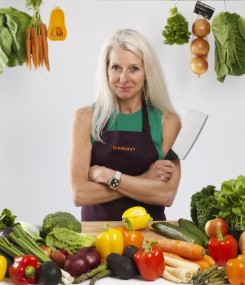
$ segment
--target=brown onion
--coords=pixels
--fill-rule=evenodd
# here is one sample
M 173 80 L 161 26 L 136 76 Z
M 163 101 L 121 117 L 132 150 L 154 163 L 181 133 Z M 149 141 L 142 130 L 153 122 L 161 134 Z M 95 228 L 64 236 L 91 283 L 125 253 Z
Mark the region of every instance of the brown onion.
M 198 19 L 193 23 L 192 28 L 192 32 L 196 37 L 200 37 L 202 38 L 207 36 L 210 32 L 210 25 L 209 21 L 203 18 L 199 19 Z
M 208 54 L 210 46 L 209 45 L 208 41 L 202 38 L 196 38 L 191 42 L 190 49 L 192 54 L 196 56 L 204 56 Z
M 190 67 L 193 73 L 197 74 L 199 76 L 206 72 L 208 68 L 208 64 L 207 60 L 203 57 L 202 56 L 198 56 L 193 58 L 192 58 L 190 62 Z

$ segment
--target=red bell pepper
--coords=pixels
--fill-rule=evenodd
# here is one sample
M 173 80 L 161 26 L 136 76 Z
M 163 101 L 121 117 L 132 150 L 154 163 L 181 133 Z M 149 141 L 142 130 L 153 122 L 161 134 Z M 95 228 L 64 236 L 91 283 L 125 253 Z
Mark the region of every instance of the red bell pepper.
M 38 283 L 38 274 L 37 272 L 40 266 L 38 259 L 35 256 L 26 254 L 27 255 L 23 255 L 15 257 L 14 262 L 8 269 L 9 275 L 12 281 L 17 285 L 23 285 L 34 284 Z
M 222 267 L 226 266 L 227 261 L 232 258 L 235 258 L 237 255 L 237 242 L 235 238 L 231 235 L 225 235 L 223 238 L 222 233 L 220 227 L 217 227 L 217 237 L 211 237 L 208 242 L 208 250 L 209 254 L 214 260 L 216 264 Z
M 160 275 L 161 277 L 165 268 L 164 256 L 162 250 L 157 246 L 156 242 L 152 241 L 147 243 L 145 247 L 141 248 L 134 256 L 134 260 L 136 264 L 141 275 L 145 280 L 152 281 L 156 280 Z

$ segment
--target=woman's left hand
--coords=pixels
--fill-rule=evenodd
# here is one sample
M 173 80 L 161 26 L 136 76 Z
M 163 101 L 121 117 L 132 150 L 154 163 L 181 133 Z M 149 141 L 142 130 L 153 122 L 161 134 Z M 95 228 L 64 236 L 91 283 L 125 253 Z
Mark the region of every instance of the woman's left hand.
M 145 178 L 158 180 L 167 182 L 171 177 L 173 172 L 174 167 L 174 163 L 172 161 L 168 160 L 157 160 L 149 167 L 148 171 L 143 174 L 144 179 Z

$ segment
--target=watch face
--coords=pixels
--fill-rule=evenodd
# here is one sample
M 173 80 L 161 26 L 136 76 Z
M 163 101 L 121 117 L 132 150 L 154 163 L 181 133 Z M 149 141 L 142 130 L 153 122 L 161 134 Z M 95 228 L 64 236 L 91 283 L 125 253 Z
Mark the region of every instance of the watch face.
M 110 186 L 114 188 L 117 188 L 119 186 L 119 182 L 121 182 L 116 178 L 112 178 L 110 182 Z

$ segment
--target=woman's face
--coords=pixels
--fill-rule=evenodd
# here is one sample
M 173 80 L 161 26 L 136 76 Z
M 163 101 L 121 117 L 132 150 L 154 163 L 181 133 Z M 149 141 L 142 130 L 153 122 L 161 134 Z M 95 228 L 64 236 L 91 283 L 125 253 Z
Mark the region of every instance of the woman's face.
M 144 67 L 141 59 L 139 58 L 131 52 L 120 48 L 113 48 L 110 53 L 108 67 L 108 72 L 109 84 L 110 88 L 115 95 L 120 99 L 125 100 L 137 97 L 141 98 L 145 75 L 144 71 Z

